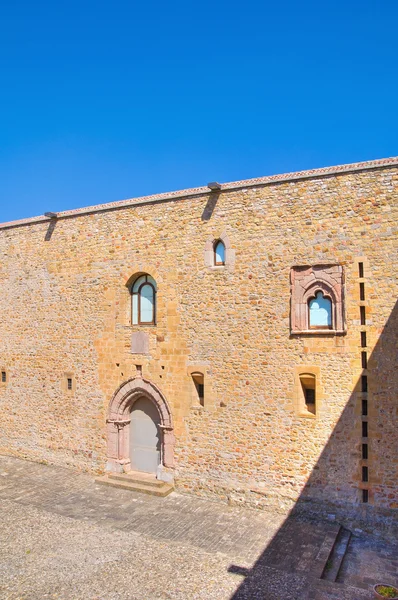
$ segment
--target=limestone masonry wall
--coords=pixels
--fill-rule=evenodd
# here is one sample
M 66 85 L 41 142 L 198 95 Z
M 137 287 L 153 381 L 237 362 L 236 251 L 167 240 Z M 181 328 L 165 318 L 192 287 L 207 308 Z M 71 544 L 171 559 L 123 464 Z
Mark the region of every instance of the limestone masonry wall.
M 210 193 L 25 224 L 0 230 L 0 368 L 5 375 L 0 383 L 0 452 L 95 471 L 104 471 L 107 460 L 107 416 L 112 397 L 124 381 L 141 376 L 155 386 L 167 401 L 173 420 L 174 466 L 165 466 L 179 489 L 253 504 L 291 506 L 299 499 L 354 507 L 365 502 L 383 510 L 398 509 L 397 476 L 398 429 L 396 425 L 398 382 L 397 353 L 397 226 L 398 168 L 389 167 Z M 291 267 L 341 265 L 343 276 L 345 331 L 290 332 Z M 131 325 L 129 285 L 137 273 L 149 273 L 157 282 L 157 325 L 152 327 Z M 228 241 L 226 266 L 214 268 L 209 261 L 209 242 L 220 238 Z M 316 415 L 307 410 L 300 377 L 304 373 L 313 374 L 316 381 Z M 148 334 L 149 352 L 132 355 L 131 338 L 137 330 Z M 191 373 L 204 373 L 204 406 L 197 401 Z

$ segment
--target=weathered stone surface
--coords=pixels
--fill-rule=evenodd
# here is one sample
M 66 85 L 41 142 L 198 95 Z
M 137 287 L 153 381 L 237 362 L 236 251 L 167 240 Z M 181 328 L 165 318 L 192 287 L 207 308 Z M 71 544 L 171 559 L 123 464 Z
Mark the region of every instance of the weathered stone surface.
M 148 354 L 149 350 L 149 339 L 148 334 L 142 331 L 138 331 L 133 333 L 131 337 L 131 354 Z
M 142 368 L 142 378 L 156 386 L 169 405 L 173 420 L 174 466 L 168 467 L 178 489 L 254 506 L 291 506 L 299 499 L 308 503 L 329 502 L 336 511 L 344 505 L 366 516 L 374 509 L 397 510 L 397 405 L 398 371 L 396 361 L 397 299 L 397 225 L 398 169 L 394 165 L 379 169 L 352 170 L 336 175 L 255 185 L 221 191 L 209 215 L 202 217 L 210 195 L 204 192 L 163 202 L 120 206 L 110 210 L 59 218 L 50 239 L 45 239 L 49 221 L 38 220 L 0 231 L 0 284 L 1 288 L 0 365 L 7 373 L 7 383 L 0 383 L 0 452 L 101 472 L 107 463 L 107 422 L 111 400 L 121 385 L 137 376 L 137 362 Z M 344 267 L 346 335 L 290 335 L 290 271 L 294 265 L 329 265 Z M 157 324 L 151 327 L 131 326 L 129 284 L 137 273 L 150 273 L 157 282 Z M 315 418 L 307 418 L 296 410 L 297 372 L 317 369 L 322 397 Z M 233 257 L 229 268 L 208 268 L 208 240 L 226 238 Z M 194 404 L 189 365 L 199 365 L 206 378 L 204 407 Z M 149 337 L 148 354 L 131 355 L 131 335 L 142 332 Z M 368 459 L 362 459 L 362 421 L 368 422 Z M 65 373 L 72 375 L 74 390 L 65 390 Z M 363 488 L 369 489 L 369 505 L 361 505 Z M 362 415 L 362 400 L 368 401 L 368 415 Z M 360 300 L 360 283 L 365 283 L 365 300 Z M 363 466 L 368 466 L 368 483 L 363 483 Z M 362 390 L 361 376 L 366 375 L 368 392 Z M 360 306 L 366 312 L 366 324 L 361 324 Z M 367 369 L 362 368 L 361 355 L 367 353 Z M 358 263 L 364 265 L 364 276 L 359 278 Z M 366 347 L 361 347 L 361 333 L 366 333 Z
M 339 526 L 335 523 L 295 518 L 266 511 L 252 511 L 175 493 L 162 498 L 97 485 L 90 476 L 57 467 L 37 464 L 8 457 L 0 457 L 0 546 L 1 564 L 0 595 L 3 600 L 55 597 L 61 600 L 107 599 L 112 600 L 172 599 L 235 600 L 372 600 L 372 584 L 381 581 L 397 581 L 397 546 L 369 535 L 353 535 L 336 583 L 319 579 L 330 554 Z

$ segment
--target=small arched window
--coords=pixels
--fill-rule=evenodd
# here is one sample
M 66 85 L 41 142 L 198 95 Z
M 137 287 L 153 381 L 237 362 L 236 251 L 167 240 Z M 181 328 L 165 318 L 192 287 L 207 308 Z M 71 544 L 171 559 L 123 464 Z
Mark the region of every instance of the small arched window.
M 225 264 L 225 245 L 222 240 L 218 240 L 214 242 L 214 265 L 217 266 L 224 266 Z
M 308 304 L 309 312 L 309 327 L 315 329 L 332 329 L 332 301 L 324 296 L 323 292 L 319 291 L 316 294 L 315 298 L 310 299 Z
M 132 324 L 145 325 L 155 325 L 156 321 L 156 294 L 157 288 L 155 280 L 149 275 L 145 274 L 138 277 L 134 282 L 131 288 L 132 302 Z

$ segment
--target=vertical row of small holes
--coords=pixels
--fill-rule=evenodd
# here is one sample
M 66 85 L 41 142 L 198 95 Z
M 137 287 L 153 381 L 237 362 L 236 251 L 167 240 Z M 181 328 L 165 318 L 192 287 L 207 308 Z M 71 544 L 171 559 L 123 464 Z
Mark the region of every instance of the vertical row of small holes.
M 366 373 L 361 376 L 361 392 L 366 395 L 368 391 L 368 378 Z M 363 370 L 367 370 L 368 366 L 368 356 L 366 350 L 361 350 L 361 366 Z M 362 398 L 361 405 L 361 410 L 362 418 L 368 416 L 368 402 L 367 398 Z M 362 483 L 368 483 L 369 479 L 369 471 L 368 466 L 363 465 L 362 468 Z M 369 447 L 367 441 L 362 444 L 362 460 L 368 460 L 369 452 Z M 366 310 L 365 306 L 360 306 L 360 323 L 362 326 L 366 325 Z M 367 347 L 367 335 L 366 331 L 360 331 L 360 340 L 362 349 Z M 361 302 L 365 301 L 365 284 L 362 280 L 359 284 L 359 293 Z M 368 438 L 368 424 L 367 420 L 362 420 L 362 438 Z M 362 489 L 362 503 L 368 503 L 369 499 L 369 493 L 368 489 Z M 364 278 L 364 266 L 363 262 L 358 262 L 358 274 L 360 279 Z
M 1 371 L 1 381 L 2 383 L 6 383 L 7 381 L 7 376 L 6 371 Z

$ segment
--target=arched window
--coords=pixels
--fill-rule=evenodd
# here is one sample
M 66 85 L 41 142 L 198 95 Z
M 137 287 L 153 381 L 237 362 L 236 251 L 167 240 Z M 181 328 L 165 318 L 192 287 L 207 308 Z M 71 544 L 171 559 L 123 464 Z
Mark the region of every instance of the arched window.
M 325 297 L 322 291 L 317 291 L 315 298 L 310 299 L 308 304 L 309 312 L 309 327 L 316 329 L 332 329 L 332 303 L 330 299 Z
M 132 324 L 145 325 L 155 325 L 156 321 L 156 294 L 157 288 L 155 280 L 149 275 L 145 274 L 138 277 L 134 282 L 131 288 L 132 302 Z
M 224 266 L 225 264 L 225 246 L 223 242 L 224 241 L 218 240 L 214 242 L 214 265 L 217 266 Z

